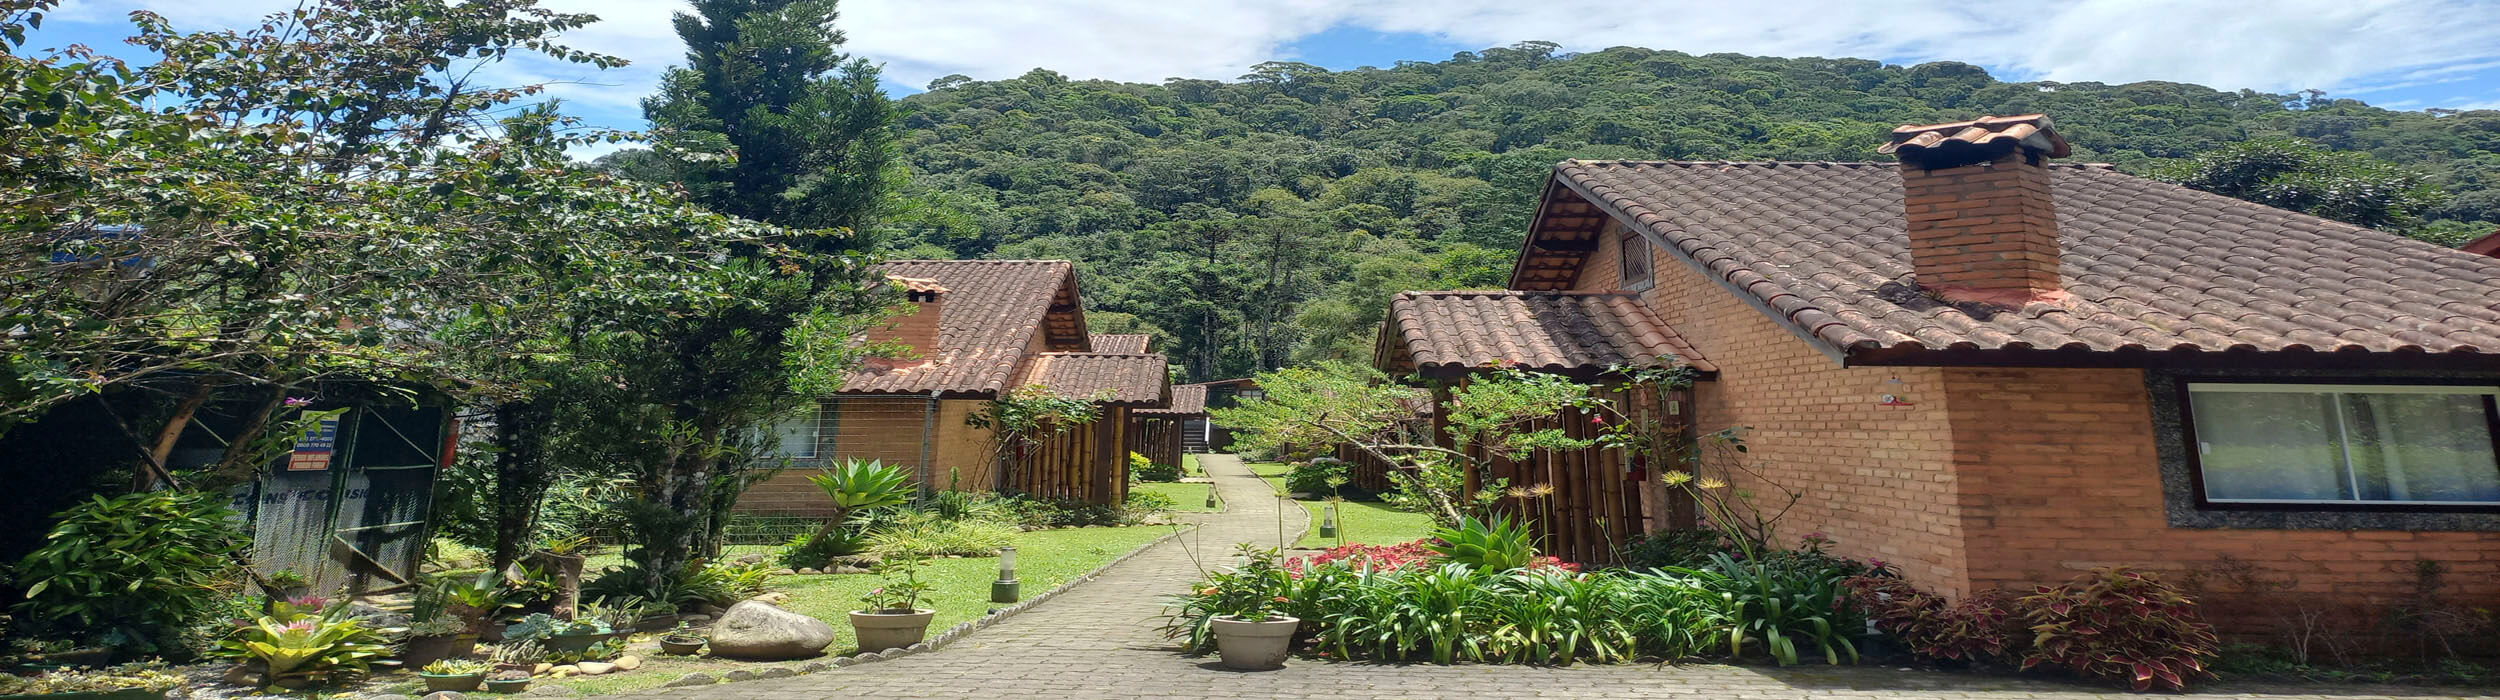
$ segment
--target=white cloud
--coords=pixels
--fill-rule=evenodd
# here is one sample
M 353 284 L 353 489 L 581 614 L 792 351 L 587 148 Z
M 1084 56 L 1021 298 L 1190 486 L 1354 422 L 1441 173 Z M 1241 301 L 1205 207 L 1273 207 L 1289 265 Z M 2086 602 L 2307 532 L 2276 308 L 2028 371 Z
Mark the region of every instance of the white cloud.
M 1534 39 L 1557 41 L 1575 52 L 1625 45 L 1708 53 L 1879 58 L 1899 62 L 1954 60 L 1984 65 L 2003 78 L 2110 82 L 2162 80 L 2277 91 L 2317 88 L 2346 94 L 2433 83 L 2494 68 L 2500 60 L 2500 4 L 2476 0 L 2202 0 L 2075 0 L 2053 3 L 1856 2 L 1848 0 L 1647 3 L 1618 0 L 1376 0 L 1360 3 L 1319 0 L 845 0 L 840 25 L 851 37 L 850 50 L 887 64 L 892 83 L 915 87 L 952 72 L 994 80 L 1043 66 L 1074 78 L 1158 81 L 1168 77 L 1234 78 L 1254 63 L 1283 56 L 1294 39 L 1335 26 L 1421 33 L 1464 45 L 1493 46 Z M 548 0 L 552 9 L 595 12 L 607 20 L 567 36 L 577 47 L 628 57 L 634 66 L 609 72 L 539 62 L 516 65 L 503 74 L 596 82 L 558 87 L 555 95 L 630 119 L 664 67 L 682 59 L 668 16 L 686 5 L 680 0 Z M 75 0 L 60 17 L 112 21 L 135 6 L 152 8 L 189 26 L 241 26 L 263 13 L 292 6 L 292 0 Z

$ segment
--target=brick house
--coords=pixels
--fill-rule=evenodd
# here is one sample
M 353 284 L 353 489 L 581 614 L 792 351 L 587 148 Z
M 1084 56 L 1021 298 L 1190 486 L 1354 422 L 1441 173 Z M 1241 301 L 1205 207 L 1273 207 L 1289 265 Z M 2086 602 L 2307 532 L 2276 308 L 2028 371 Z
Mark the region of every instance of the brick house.
M 789 459 L 794 467 L 750 488 L 740 502 L 740 512 L 761 517 L 820 517 L 831 512 L 821 491 L 807 480 L 815 466 L 856 458 L 906 465 L 919 483 L 937 489 L 1010 490 L 1045 497 L 1115 503 L 1125 499 L 1129 412 L 1170 405 L 1167 359 L 1149 351 L 1146 335 L 1089 335 L 1075 265 L 1065 260 L 904 260 L 880 264 L 878 270 L 905 292 L 906 311 L 872 334 L 912 348 L 907 357 L 873 359 L 848 376 L 841 390 L 776 426 L 771 456 Z M 1100 409 L 1099 419 L 992 463 L 993 434 L 965 422 L 991 400 L 1033 384 L 1063 396 L 1093 399 Z
M 1707 370 L 1689 396 L 1695 430 L 1746 426 L 1752 464 L 1807 495 L 1780 527 L 1788 537 L 1820 530 L 1847 556 L 1887 560 L 1916 583 L 1952 594 L 2057 581 L 2097 566 L 2124 564 L 2183 574 L 2236 567 L 2322 601 L 2381 604 L 2414 589 L 2419 560 L 2444 565 L 2451 598 L 2500 601 L 2500 466 L 2492 448 L 2500 427 L 2500 260 L 2127 175 L 2105 165 L 2052 163 L 2069 150 L 2045 115 L 1899 128 L 1885 148 L 1899 163 L 1565 161 L 1554 168 L 1506 292 L 1409 292 L 1394 300 L 1377 363 L 1394 371 L 1450 374 L 1497 359 L 1565 372 L 1673 354 Z M 1650 528 L 1663 523 L 1654 478 L 1640 507 Z

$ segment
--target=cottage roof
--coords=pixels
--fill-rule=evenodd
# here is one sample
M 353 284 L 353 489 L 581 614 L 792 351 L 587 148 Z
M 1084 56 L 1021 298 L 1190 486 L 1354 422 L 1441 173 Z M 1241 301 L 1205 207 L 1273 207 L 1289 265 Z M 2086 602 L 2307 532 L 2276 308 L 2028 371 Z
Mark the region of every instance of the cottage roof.
M 939 394 L 968 397 L 993 396 L 1005 389 L 1037 342 L 1049 350 L 1083 351 L 1087 340 L 1073 263 L 1062 260 L 904 260 L 879 264 L 876 270 L 890 278 L 910 281 L 897 283 L 944 289 L 936 348 L 925 363 L 894 369 L 864 369 L 850 374 L 839 394 Z
M 2352 225 L 2131 176 L 2104 165 L 2050 165 L 2066 299 L 2009 307 L 1941 302 L 1915 285 L 1904 231 L 1902 178 L 1895 163 L 1565 161 L 1557 166 L 1510 285 L 1521 290 L 1568 290 L 1594 246 L 1602 215 L 1649 235 L 1668 253 L 1832 353 L 1868 363 L 1935 361 L 1944 353 L 2048 351 L 2063 353 L 2405 353 L 2488 365 L 2500 348 L 2500 261 Z
M 1716 368 L 1647 308 L 1635 294 L 1544 291 L 1443 291 L 1401 293 L 1393 298 L 1376 364 L 1402 371 L 1429 373 L 1472 370 L 1495 364 L 1514 364 L 1522 368 L 1561 372 L 1596 372 L 1615 365 L 1648 366 L 1674 357 L 1706 373 Z
M 1168 408 L 1142 409 L 1136 412 L 1141 414 L 1185 416 L 1206 414 L 1207 385 L 1199 384 L 1186 384 L 1171 386 L 1171 401 Z
M 1087 352 L 1051 352 L 1034 355 L 1018 385 L 1040 385 L 1062 396 L 1097 400 L 1104 403 L 1154 407 L 1169 406 L 1168 360 L 1160 354 L 1130 354 Z
M 1152 336 L 1148 334 L 1092 334 L 1091 339 L 1091 348 L 1092 352 L 1127 354 L 1141 354 L 1149 352 Z

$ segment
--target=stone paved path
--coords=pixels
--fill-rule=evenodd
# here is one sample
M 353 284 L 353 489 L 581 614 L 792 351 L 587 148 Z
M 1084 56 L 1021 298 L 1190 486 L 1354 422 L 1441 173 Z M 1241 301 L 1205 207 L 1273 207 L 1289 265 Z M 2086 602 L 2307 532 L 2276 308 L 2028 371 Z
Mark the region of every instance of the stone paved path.
M 1276 543 L 1278 504 L 1270 489 L 1235 458 L 1203 454 L 1199 462 L 1214 478 L 1229 507 L 1192 534 L 1161 544 L 1050 601 L 937 651 L 798 677 L 646 692 L 636 697 L 791 700 L 829 698 L 1440 698 L 1590 697 L 1627 698 L 1879 698 L 2028 699 L 2087 698 L 2125 695 L 2114 690 L 2046 680 L 1857 667 L 1783 669 L 1716 665 L 1628 665 L 1555 668 L 1479 665 L 1443 666 L 1321 662 L 1298 658 L 1281 672 L 1243 673 L 1222 670 L 1209 658 L 1186 657 L 1155 631 L 1161 597 L 1196 579 L 1199 562 L 1222 563 L 1236 542 Z M 2214 685 L 2199 696 L 2253 698 L 2500 697 L 2500 690 L 2308 686 L 2281 688 Z M 1288 511 L 1288 531 L 1301 530 L 1308 517 Z

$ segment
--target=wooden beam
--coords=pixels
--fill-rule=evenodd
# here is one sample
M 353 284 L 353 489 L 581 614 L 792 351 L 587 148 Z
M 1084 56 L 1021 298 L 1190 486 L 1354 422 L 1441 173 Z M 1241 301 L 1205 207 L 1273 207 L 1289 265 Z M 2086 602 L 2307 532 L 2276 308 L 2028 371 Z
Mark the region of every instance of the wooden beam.
M 1579 239 L 1562 239 L 1540 238 L 1532 245 L 1541 250 L 1563 252 L 1593 252 L 1599 248 L 1600 240 L 1595 238 Z

